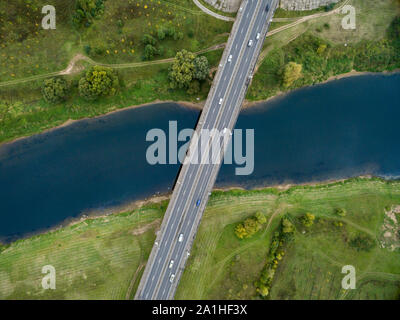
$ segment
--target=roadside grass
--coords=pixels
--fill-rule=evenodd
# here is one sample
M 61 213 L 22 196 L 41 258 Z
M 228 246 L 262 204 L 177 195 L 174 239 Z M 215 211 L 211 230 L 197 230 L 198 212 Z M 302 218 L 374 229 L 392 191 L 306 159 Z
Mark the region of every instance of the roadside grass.
M 298 222 L 295 238 L 278 268 L 271 291 L 271 298 L 331 299 L 394 298 L 400 282 L 400 252 L 380 248 L 379 243 L 385 208 L 400 204 L 400 181 L 388 182 L 379 179 L 357 178 L 341 182 L 311 186 L 295 186 L 286 190 L 271 188 L 247 191 L 243 190 L 214 191 L 207 206 L 186 267 L 176 294 L 176 299 L 250 299 L 257 298 L 254 281 L 258 279 L 269 249 L 269 242 L 283 215 L 288 213 L 293 220 L 306 212 L 312 212 L 317 218 L 315 225 L 304 234 Z M 155 238 L 155 232 L 169 201 L 150 203 L 127 212 L 83 220 L 51 232 L 16 241 L 0 248 L 0 299 L 124 299 L 133 297 Z M 268 223 L 251 239 L 239 240 L 234 233 L 235 224 L 259 211 L 266 215 Z M 342 279 L 341 266 L 353 264 L 357 270 L 357 290 L 342 292 L 339 287 Z M 57 290 L 43 290 L 41 286 L 42 275 L 41 267 L 51 264 L 57 269 Z M 371 251 L 358 251 L 349 245 L 349 239 L 358 234 L 368 234 L 377 241 Z M 334 214 L 336 208 L 345 208 L 348 215 L 342 219 Z M 332 224 L 337 219 L 346 225 L 340 229 Z

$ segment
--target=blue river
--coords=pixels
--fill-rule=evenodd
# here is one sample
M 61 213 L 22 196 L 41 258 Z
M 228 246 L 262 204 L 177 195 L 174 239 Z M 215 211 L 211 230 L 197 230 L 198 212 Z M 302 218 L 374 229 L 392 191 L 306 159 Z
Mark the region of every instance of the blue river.
M 146 151 L 151 143 L 146 141 L 146 134 L 150 129 L 159 128 L 168 131 L 169 121 L 177 121 L 178 129 L 194 128 L 199 117 L 199 111 L 171 103 L 165 103 L 117 112 L 103 117 L 76 122 L 71 125 L 0 146 L 0 240 L 9 241 L 51 228 L 90 211 L 100 211 L 136 200 L 171 191 L 180 165 L 150 165 L 146 160 Z M 297 90 L 241 112 L 236 128 L 255 130 L 255 151 L 254 172 L 248 176 L 235 176 L 235 165 L 223 165 L 217 180 L 217 187 L 236 185 L 247 188 L 285 183 L 300 183 L 342 178 L 368 174 L 397 179 L 400 175 L 400 74 L 387 75 L 367 75 L 347 78 Z

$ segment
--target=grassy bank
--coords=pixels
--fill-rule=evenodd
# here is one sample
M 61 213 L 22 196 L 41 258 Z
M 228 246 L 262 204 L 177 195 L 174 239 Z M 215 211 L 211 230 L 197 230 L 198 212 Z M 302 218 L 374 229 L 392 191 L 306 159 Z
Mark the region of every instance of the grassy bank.
M 388 182 L 377 179 L 352 179 L 342 182 L 312 186 L 297 186 L 286 189 L 269 188 L 251 191 L 237 190 L 213 192 L 195 241 L 193 249 L 176 295 L 177 299 L 257 298 L 254 285 L 266 261 L 270 240 L 283 215 L 288 215 L 295 220 L 306 212 L 312 212 L 317 218 L 312 229 L 303 234 L 301 227 L 297 226 L 295 236 L 277 270 L 270 294 L 272 298 L 293 298 L 330 299 L 343 298 L 350 299 L 365 298 L 376 299 L 397 297 L 395 291 L 400 285 L 400 252 L 381 247 L 384 228 L 387 218 L 384 211 L 400 204 L 400 182 Z M 53 299 L 125 299 L 133 296 L 155 237 L 155 231 L 166 208 L 167 201 L 156 204 L 151 204 L 123 213 L 85 220 L 56 231 L 17 241 L 0 249 L 0 299 L 38 299 L 44 298 Z M 239 240 L 234 233 L 235 225 L 256 212 L 262 212 L 269 220 L 256 235 L 249 239 Z M 349 263 L 357 268 L 357 290 L 341 292 L 341 267 Z M 43 290 L 41 286 L 41 267 L 52 264 L 57 270 L 57 290 Z M 366 234 L 373 239 L 373 248 L 369 251 L 360 251 L 350 242 L 358 234 Z M 338 208 L 345 208 L 348 214 L 344 217 L 337 217 L 334 212 Z M 340 229 L 333 224 L 339 220 L 345 225 Z M 300 270 L 313 270 L 310 274 Z
M 144 34 L 150 34 L 157 38 L 157 29 L 172 26 L 176 32 L 183 34 L 183 38 L 157 40 L 157 47 L 163 49 L 152 60 L 171 58 L 178 49 L 185 48 L 196 52 L 226 42 L 232 23 L 218 20 L 205 14 L 190 1 L 177 0 L 165 1 L 105 1 L 104 13 L 93 21 L 90 26 L 76 29 L 70 22 L 75 6 L 55 3 L 63 8 L 56 31 L 38 30 L 37 20 L 40 16 L 37 12 L 24 18 L 30 27 L 24 39 L 7 39 L 6 47 L 0 48 L 2 59 L 0 65 L 13 67 L 4 69 L 0 80 L 20 79 L 30 76 L 40 76 L 65 68 L 72 57 L 79 53 L 91 57 L 93 63 L 142 63 L 144 47 L 141 40 Z M 281 31 L 267 38 L 261 57 L 260 63 L 247 96 L 248 101 L 259 101 L 296 88 L 324 81 L 333 76 L 353 71 L 381 71 L 392 70 L 400 67 L 399 47 L 393 46 L 394 40 L 388 36 L 388 30 L 394 18 L 400 14 L 399 4 L 397 0 L 380 1 L 368 0 L 348 0 L 356 8 L 357 20 L 356 30 L 345 30 L 340 26 L 343 15 L 338 13 L 314 18 Z M 120 80 L 120 88 L 116 95 L 89 102 L 79 97 L 77 86 L 82 73 L 65 76 L 72 88 L 68 98 L 64 103 L 50 104 L 44 101 L 41 94 L 43 79 L 0 87 L 0 143 L 19 137 L 34 134 L 59 125 L 70 119 L 78 119 L 104 114 L 114 110 L 159 100 L 195 102 L 206 99 L 210 86 L 210 81 L 203 82 L 200 92 L 191 96 L 184 90 L 171 90 L 168 81 L 168 69 L 171 63 L 151 64 L 155 61 L 145 61 L 145 66 L 115 66 Z M 282 86 L 283 68 L 290 62 L 295 62 L 302 65 L 302 76 L 287 87 Z M 274 30 L 292 23 L 291 19 L 301 19 L 303 15 L 325 13 L 323 8 L 311 12 L 291 13 L 279 10 L 275 17 L 287 18 L 291 21 L 273 23 Z M 5 14 L 6 7 L 4 3 L 0 9 L 3 35 L 23 33 L 14 24 L 10 24 Z M 213 69 L 218 65 L 223 49 L 201 53 L 207 56 Z M 52 32 L 51 45 L 44 57 L 42 49 L 48 36 L 47 32 Z M 79 70 L 90 65 L 87 61 L 80 61 L 74 69 Z M 31 10 L 21 6 L 22 1 L 16 1 L 17 7 L 16 12 Z M 31 57 L 22 58 L 22 54 L 28 50 Z M 68 38 L 64 36 L 65 30 L 76 30 L 68 33 Z M 52 63 L 45 63 L 49 58 Z

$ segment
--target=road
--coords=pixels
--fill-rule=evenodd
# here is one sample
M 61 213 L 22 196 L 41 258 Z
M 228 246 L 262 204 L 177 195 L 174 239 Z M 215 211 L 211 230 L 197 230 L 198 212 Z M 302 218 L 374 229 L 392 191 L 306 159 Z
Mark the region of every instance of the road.
M 136 294 L 135 299 L 146 299 L 157 300 L 172 299 L 174 295 L 186 262 L 203 213 L 220 167 L 220 163 L 216 163 L 203 161 L 199 164 L 191 163 L 183 163 L 172 196 L 147 264 Z M 278 0 L 244 0 L 241 5 L 242 9 L 238 14 L 225 50 L 215 79 L 196 129 L 197 134 L 206 129 L 216 129 L 221 132 L 226 128 L 233 130 L 249 84 L 250 77 L 254 68 L 269 26 L 270 21 L 278 4 Z M 199 147 L 195 139 L 191 139 L 190 149 Z M 253 39 L 253 45 L 248 47 L 249 39 Z M 188 160 L 193 153 L 189 153 L 185 159 Z M 183 241 L 177 241 L 182 233 Z M 258 41 L 256 39 L 257 33 L 261 33 Z M 199 154 L 204 159 L 208 154 Z M 227 61 L 232 54 L 232 62 Z M 265 10 L 269 4 L 269 11 Z M 222 105 L 218 104 L 222 98 Z M 175 279 L 170 280 L 173 274 Z

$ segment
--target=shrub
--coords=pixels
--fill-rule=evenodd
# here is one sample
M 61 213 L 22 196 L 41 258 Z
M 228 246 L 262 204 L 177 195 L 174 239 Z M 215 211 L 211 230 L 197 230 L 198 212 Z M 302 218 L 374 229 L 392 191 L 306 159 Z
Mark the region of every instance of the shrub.
M 79 81 L 79 92 L 81 96 L 88 100 L 94 100 L 101 96 L 114 95 L 118 87 L 119 83 L 118 78 L 114 71 L 110 68 L 99 66 L 92 66 Z
M 285 66 L 283 74 L 283 86 L 287 88 L 293 84 L 293 82 L 300 78 L 302 74 L 302 65 L 294 62 L 290 62 Z
M 44 80 L 42 87 L 42 93 L 44 98 L 47 102 L 56 103 L 62 101 L 66 99 L 68 94 L 68 84 L 66 80 L 60 77 L 57 77 L 53 78 Z

